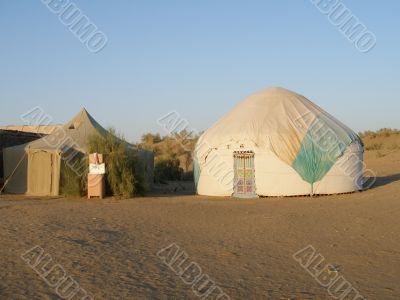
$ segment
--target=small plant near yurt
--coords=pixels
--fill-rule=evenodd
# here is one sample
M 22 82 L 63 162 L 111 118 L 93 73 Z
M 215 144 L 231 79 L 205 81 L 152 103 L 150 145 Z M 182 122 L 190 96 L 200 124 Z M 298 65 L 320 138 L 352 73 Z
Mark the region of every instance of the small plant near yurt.
M 104 154 L 104 156 L 106 167 L 106 184 L 107 192 L 115 196 L 120 196 L 124 198 L 129 198 L 142 193 L 145 189 L 143 167 L 138 158 L 137 154 L 134 150 L 130 149 L 128 144 L 121 135 L 118 135 L 114 129 L 109 129 L 105 135 L 95 134 L 90 136 L 88 142 L 88 153 L 93 153 L 95 152 Z

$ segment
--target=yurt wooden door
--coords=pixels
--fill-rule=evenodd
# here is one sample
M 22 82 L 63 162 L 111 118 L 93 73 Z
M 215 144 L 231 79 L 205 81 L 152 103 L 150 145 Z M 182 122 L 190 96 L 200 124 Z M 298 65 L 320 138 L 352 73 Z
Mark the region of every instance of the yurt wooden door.
M 254 152 L 250 151 L 235 151 L 234 154 L 234 196 L 239 197 L 243 197 L 247 198 L 256 197 L 255 177 L 254 158 Z

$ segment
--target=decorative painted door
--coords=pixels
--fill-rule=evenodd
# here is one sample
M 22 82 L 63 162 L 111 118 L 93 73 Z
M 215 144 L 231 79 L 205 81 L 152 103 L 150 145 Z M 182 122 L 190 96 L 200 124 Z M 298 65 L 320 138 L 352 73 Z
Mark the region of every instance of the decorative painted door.
M 234 196 L 247 198 L 256 197 L 255 186 L 254 158 L 254 152 L 250 151 L 235 151 L 233 155 L 234 155 Z

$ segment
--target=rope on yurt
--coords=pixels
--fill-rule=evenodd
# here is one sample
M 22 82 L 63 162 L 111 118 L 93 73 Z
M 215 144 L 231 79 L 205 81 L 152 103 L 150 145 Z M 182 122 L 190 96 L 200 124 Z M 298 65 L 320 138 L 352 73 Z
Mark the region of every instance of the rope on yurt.
M 25 157 L 26 153 L 24 151 L 24 154 L 22 156 L 20 160 L 12 172 L 7 178 L 4 183 L 2 188 L 0 190 L 0 194 L 1 196 L 4 189 L 8 183 L 9 181 L 15 173 L 18 168 Z

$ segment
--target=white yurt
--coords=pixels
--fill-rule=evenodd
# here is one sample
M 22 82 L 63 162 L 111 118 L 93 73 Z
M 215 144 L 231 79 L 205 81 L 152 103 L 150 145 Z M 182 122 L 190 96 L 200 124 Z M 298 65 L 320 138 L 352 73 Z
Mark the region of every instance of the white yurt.
M 194 173 L 197 193 L 201 195 L 246 197 L 269 196 L 285 196 L 347 193 L 362 189 L 363 143 L 356 133 L 303 96 L 283 88 L 270 88 L 250 96 L 240 103 L 202 134 L 197 143 L 194 153 Z

